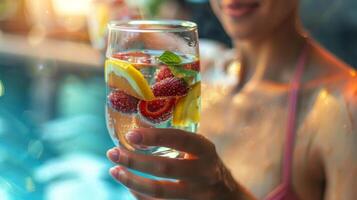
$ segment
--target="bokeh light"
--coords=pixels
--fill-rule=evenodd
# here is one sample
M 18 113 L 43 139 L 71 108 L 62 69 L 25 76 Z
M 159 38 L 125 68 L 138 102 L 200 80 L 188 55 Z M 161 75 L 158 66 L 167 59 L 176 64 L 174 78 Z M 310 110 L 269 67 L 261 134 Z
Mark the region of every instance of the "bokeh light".
M 89 11 L 89 7 L 92 0 L 52 0 L 54 9 L 57 14 L 62 15 L 87 15 Z

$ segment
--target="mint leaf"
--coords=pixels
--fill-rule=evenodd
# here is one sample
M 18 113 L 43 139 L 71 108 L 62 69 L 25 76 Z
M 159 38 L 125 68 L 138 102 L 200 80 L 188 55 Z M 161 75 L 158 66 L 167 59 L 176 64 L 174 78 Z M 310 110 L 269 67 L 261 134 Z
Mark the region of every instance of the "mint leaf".
M 181 66 L 168 66 L 173 75 L 176 77 L 184 79 L 186 83 L 191 84 L 194 79 L 194 77 L 196 77 L 198 73 L 197 71 L 185 69 Z
M 159 60 L 165 64 L 170 65 L 176 65 L 181 64 L 182 60 L 181 57 L 172 52 L 168 51 L 165 51 L 159 58 Z
M 174 53 L 169 51 L 165 51 L 159 58 L 159 59 L 163 64 L 167 65 L 174 76 L 178 78 L 183 78 L 186 82 L 187 83 L 191 83 L 195 76 L 196 77 L 198 73 L 198 72 L 193 70 L 187 69 L 185 69 L 182 63 L 182 58 Z
M 187 76 L 192 77 L 196 76 L 198 72 L 193 70 L 185 69 L 181 66 L 169 66 L 169 67 L 171 71 L 175 76 L 180 76 L 178 77 L 182 76 L 186 77 Z

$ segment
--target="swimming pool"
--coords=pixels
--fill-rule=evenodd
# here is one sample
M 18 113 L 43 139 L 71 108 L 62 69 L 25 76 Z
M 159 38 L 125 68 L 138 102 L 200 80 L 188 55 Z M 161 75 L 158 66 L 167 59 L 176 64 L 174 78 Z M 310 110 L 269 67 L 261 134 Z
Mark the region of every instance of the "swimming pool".
M 0 61 L 0 76 L 5 88 L 5 94 L 0 99 L 0 200 L 7 200 L 55 200 L 59 199 L 94 200 L 98 199 L 105 200 L 117 199 L 124 200 L 134 199 L 126 189 L 112 180 L 108 173 L 108 169 L 113 165 L 105 157 L 106 150 L 113 146 L 105 127 L 104 110 L 105 91 L 103 76 L 100 71 L 90 70 L 62 70 L 58 63 L 47 63 L 29 62 L 29 60 L 10 59 Z

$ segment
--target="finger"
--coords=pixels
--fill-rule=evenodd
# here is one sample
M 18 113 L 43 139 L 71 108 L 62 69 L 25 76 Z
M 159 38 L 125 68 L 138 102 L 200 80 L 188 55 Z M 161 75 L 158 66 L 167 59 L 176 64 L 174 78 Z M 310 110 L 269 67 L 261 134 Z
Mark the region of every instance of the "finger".
M 140 154 L 133 152 L 127 150 L 122 148 L 114 148 L 108 151 L 108 158 L 114 162 L 124 167 L 151 174 L 156 176 L 177 179 L 188 180 L 205 178 L 213 175 L 207 171 L 211 168 L 209 168 L 208 164 L 205 164 L 204 161 L 192 159 L 175 159 L 157 156 Z
M 214 191 L 208 189 L 208 190 L 201 192 L 199 192 L 192 194 L 193 195 L 189 198 L 192 200 L 215 200 L 219 199 L 222 200 L 221 196 L 217 196 Z
M 155 198 L 176 198 L 180 199 L 187 198 L 187 192 L 185 184 L 178 182 L 159 180 L 154 180 L 145 178 L 134 174 L 122 167 L 117 166 L 117 167 L 111 169 L 110 173 L 115 179 L 124 185 L 131 190 L 132 190 L 143 195 Z
M 141 129 L 136 129 L 126 134 L 126 137 L 128 141 L 134 144 L 150 146 L 161 146 L 170 148 L 174 149 L 188 153 L 191 153 L 195 155 L 213 155 L 215 152 L 215 146 L 208 140 L 204 136 L 197 134 L 192 133 L 177 129 L 168 129 L 146 128 L 139 128 Z
M 132 194 L 134 194 L 132 195 L 136 197 L 136 199 L 141 200 L 153 200 L 155 199 L 146 196 L 134 191 L 131 191 Z
M 218 200 L 216 199 L 223 200 L 230 200 L 234 198 L 225 198 L 226 194 L 221 191 L 219 191 L 215 188 L 211 187 L 213 188 L 205 188 L 205 189 L 198 192 L 192 194 L 190 198 L 190 200 Z

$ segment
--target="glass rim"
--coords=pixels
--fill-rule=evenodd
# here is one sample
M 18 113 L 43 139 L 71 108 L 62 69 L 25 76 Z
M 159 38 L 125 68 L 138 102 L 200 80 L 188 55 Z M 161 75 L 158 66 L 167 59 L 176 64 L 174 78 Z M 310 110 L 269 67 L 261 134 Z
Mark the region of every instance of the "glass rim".
M 108 23 L 108 27 L 109 31 L 117 31 L 138 32 L 181 32 L 192 31 L 197 30 L 197 24 L 193 22 L 189 21 L 181 20 L 123 20 L 119 21 L 112 21 Z M 155 27 L 138 27 L 137 26 L 139 25 L 151 25 Z

